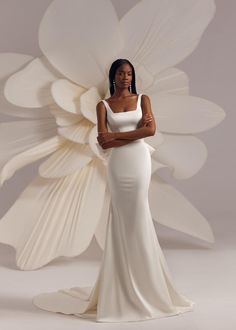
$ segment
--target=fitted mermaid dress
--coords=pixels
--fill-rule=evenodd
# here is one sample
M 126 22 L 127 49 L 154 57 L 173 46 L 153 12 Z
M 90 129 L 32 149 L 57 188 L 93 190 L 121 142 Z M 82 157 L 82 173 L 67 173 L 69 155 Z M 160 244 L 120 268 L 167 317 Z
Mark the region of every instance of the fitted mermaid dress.
M 99 272 L 94 286 L 66 288 L 53 292 L 39 294 L 33 298 L 33 304 L 44 310 L 67 314 L 72 314 L 84 318 L 92 318 L 98 322 L 122 322 L 137 321 L 176 315 L 192 310 L 195 303 L 179 293 L 175 287 L 161 248 L 159 244 L 149 207 L 148 192 L 151 175 L 151 163 L 150 146 L 141 138 L 119 147 L 111 148 L 107 164 L 107 181 L 111 196 L 110 213 L 111 211 L 106 230 L 106 239 Z M 108 125 L 112 131 L 127 131 L 136 129 L 138 123 L 142 117 L 141 94 L 139 94 L 136 109 L 123 112 L 113 112 L 108 103 L 102 100 L 106 107 Z

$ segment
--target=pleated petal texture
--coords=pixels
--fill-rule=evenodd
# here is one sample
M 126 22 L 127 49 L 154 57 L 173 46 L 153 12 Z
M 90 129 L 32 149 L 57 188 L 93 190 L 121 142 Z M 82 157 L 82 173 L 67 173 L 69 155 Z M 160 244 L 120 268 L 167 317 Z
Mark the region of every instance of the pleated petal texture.
M 29 149 L 14 156 L 3 166 L 1 170 L 0 180 L 0 184 L 1 186 L 4 182 L 12 177 L 16 171 L 22 168 L 27 165 L 32 163 L 50 154 L 61 147 L 65 142 L 62 138 L 61 138 L 57 136 L 45 141 L 38 145 L 38 144 L 34 147 Z
M 63 109 L 62 109 L 55 103 L 50 105 L 49 106 L 50 112 L 55 118 L 57 125 L 60 127 L 70 126 L 74 124 L 78 123 L 83 119 L 83 115 L 81 114 L 75 114 L 68 112 Z
M 73 173 L 78 170 L 82 169 L 85 165 L 89 163 L 93 156 L 93 154 L 89 146 L 89 145 L 80 144 L 65 140 L 65 143 L 42 163 L 40 164 L 39 168 L 39 172 L 40 176 L 47 178 L 59 178 Z
M 91 149 L 96 156 L 102 160 L 105 166 L 107 165 L 107 162 L 112 151 L 112 148 L 104 149 L 100 146 L 97 140 L 98 133 L 97 132 L 97 125 L 91 129 L 89 136 L 89 144 Z
M 136 78 L 136 83 L 139 87 L 140 91 L 144 94 L 157 94 L 170 93 L 184 95 L 189 95 L 189 79 L 186 73 L 176 68 L 172 67 L 165 70 L 159 73 L 155 74 L 148 72 L 142 64 L 137 65 L 135 70 Z
M 53 119 L 24 120 L 5 122 L 0 122 L 0 157 L 1 161 L 0 164 L 4 163 L 13 155 L 17 154 L 45 141 L 56 134 L 57 129 L 54 117 Z
M 99 86 L 106 78 L 107 74 L 106 70 L 112 59 L 117 57 L 117 53 L 123 48 L 123 41 L 120 34 L 119 27 L 119 21 L 111 1 L 103 0 L 96 1 L 90 0 L 70 0 L 69 4 L 63 0 L 54 0 L 47 9 L 40 24 L 39 33 L 39 44 L 41 49 L 52 65 L 60 71 L 65 77 L 86 88 L 94 86 Z
M 49 104 L 54 103 L 50 90 L 50 84 L 55 80 L 61 77 L 60 75 L 53 70 L 52 66 L 48 67 L 49 65 L 44 57 L 40 58 L 37 58 L 32 61 L 21 70 L 10 76 L 6 82 L 4 92 L 5 96 L 9 102 L 19 106 L 35 108 L 36 107 L 42 107 Z
M 188 95 L 189 93 L 189 79 L 186 73 L 176 68 L 171 67 L 165 70 L 160 73 L 155 75 L 153 81 L 152 85 L 148 87 L 147 95 L 148 94 L 164 94 L 169 93 L 179 95 Z
M 94 234 L 103 209 L 104 197 L 106 186 L 104 167 L 99 159 L 94 159 L 81 170 L 75 172 L 71 175 L 58 179 L 47 179 L 40 177 L 31 182 L 21 194 L 18 199 L 3 217 L 0 222 L 0 242 L 13 246 L 16 251 L 16 256 L 17 266 L 23 270 L 33 270 L 41 267 L 57 257 L 62 256 L 72 257 L 80 254 L 87 249 L 92 239 Z
M 180 0 L 176 1 L 168 0 L 142 0 L 125 14 L 120 21 L 120 27 L 125 43 L 125 47 L 117 57 L 128 58 L 135 64 L 141 64 L 150 72 L 155 74 L 175 65 L 188 56 L 196 47 L 204 31 L 214 15 L 215 11 L 215 5 L 213 0 Z
M 178 191 L 173 187 L 167 183 L 155 173 L 152 176 L 149 192 L 149 198 L 151 213 L 154 220 L 159 223 L 163 225 L 179 231 L 197 238 L 210 243 L 214 243 L 214 236 L 211 228 L 208 222 L 198 210 Z
M 225 113 L 221 107 L 210 101 L 197 97 L 187 95 L 159 94 L 153 94 L 151 96 L 153 111 L 156 116 L 158 128 L 162 132 L 184 134 L 188 134 L 197 133 L 208 130 L 217 125 L 224 119 Z
M 58 130 L 58 134 L 64 137 L 68 140 L 79 143 L 83 144 L 88 143 L 89 139 L 89 135 L 94 126 L 91 122 L 84 118 L 80 121 L 80 122 L 74 125 L 69 126 L 65 127 L 59 127 Z

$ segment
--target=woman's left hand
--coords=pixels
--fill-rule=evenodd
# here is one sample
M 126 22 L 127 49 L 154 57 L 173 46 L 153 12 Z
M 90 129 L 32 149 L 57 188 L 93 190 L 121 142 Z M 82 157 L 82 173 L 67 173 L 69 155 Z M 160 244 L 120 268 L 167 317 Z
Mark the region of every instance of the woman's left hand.
M 146 127 L 144 126 L 149 126 L 149 124 L 152 120 L 152 118 L 151 114 L 147 113 L 145 113 L 142 117 L 137 126 L 137 128 L 144 127 L 142 126 Z
M 97 140 L 101 146 L 105 143 L 106 143 L 115 139 L 115 135 L 114 132 L 100 132 L 102 133 L 98 133 Z

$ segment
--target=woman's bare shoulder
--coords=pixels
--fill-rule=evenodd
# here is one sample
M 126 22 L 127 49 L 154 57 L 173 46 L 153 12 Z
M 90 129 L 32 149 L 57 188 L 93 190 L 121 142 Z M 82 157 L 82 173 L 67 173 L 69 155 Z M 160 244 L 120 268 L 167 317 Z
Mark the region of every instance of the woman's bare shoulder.
M 141 95 L 142 100 L 148 101 L 149 99 L 150 101 L 150 97 L 148 95 L 144 94 Z
M 96 108 L 99 109 L 105 109 L 105 106 L 102 100 L 101 100 L 97 103 Z

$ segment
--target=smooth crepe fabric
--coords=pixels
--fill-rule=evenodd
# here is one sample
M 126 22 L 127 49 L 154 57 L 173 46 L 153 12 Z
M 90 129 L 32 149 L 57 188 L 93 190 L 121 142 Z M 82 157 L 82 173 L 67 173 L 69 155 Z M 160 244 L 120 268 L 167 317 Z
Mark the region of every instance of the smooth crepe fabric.
M 149 207 L 148 192 L 151 175 L 151 161 L 150 150 L 142 138 L 123 146 L 112 148 L 107 165 L 107 177 L 108 185 L 111 195 L 111 216 L 107 224 L 106 241 L 99 272 L 97 279 L 93 287 L 75 287 L 67 289 L 62 289 L 55 292 L 43 293 L 33 298 L 33 303 L 39 308 L 53 312 L 58 312 L 66 314 L 73 314 L 79 317 L 92 318 L 99 322 L 122 322 L 137 321 L 170 316 L 193 310 L 194 302 L 179 293 L 175 287 L 158 240 Z M 141 94 L 138 94 L 137 109 L 118 113 L 113 112 L 108 103 L 103 100 L 107 110 L 107 116 L 109 127 L 114 131 L 126 131 L 135 129 L 142 116 L 141 99 Z

